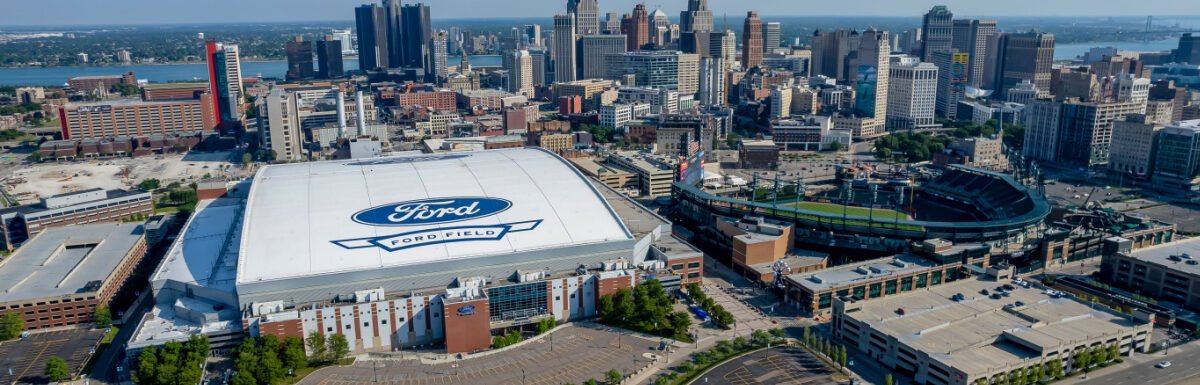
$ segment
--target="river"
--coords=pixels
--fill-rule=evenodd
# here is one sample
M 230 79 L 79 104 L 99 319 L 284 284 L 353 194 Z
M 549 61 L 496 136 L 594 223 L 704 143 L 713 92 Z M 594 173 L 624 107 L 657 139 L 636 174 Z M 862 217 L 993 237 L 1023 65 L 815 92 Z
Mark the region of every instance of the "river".
M 1055 44 L 1054 60 L 1067 59 L 1073 59 L 1083 55 L 1092 48 L 1097 47 L 1116 47 L 1120 50 L 1137 51 L 1164 51 L 1177 48 L 1178 44 L 1178 39 L 1167 39 L 1145 42 L 1104 42 L 1061 44 Z
M 138 79 L 144 79 L 154 83 L 160 83 L 184 81 L 207 81 L 207 71 L 205 63 L 191 64 L 137 65 L 127 65 L 76 67 L 0 68 L 0 85 L 21 85 L 60 86 L 66 83 L 68 78 L 80 76 L 113 75 L 134 71 Z M 287 61 L 268 61 L 264 62 L 241 62 L 242 74 L 245 77 L 261 77 L 284 78 L 287 68 Z M 468 56 L 469 62 L 474 66 L 501 66 L 501 57 L 496 55 Z M 358 59 L 345 59 L 342 66 L 348 70 L 357 69 Z M 449 59 L 447 64 L 451 66 L 461 65 L 458 57 Z

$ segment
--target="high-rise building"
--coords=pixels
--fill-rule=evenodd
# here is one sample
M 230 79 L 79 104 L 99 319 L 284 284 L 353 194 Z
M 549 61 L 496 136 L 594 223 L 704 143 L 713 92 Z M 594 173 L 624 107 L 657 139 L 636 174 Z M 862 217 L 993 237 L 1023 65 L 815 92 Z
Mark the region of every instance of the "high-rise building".
M 553 19 L 554 21 L 554 38 L 555 42 L 554 63 L 554 76 L 555 82 L 567 82 L 576 80 L 576 49 L 575 18 L 574 14 L 569 13 L 565 15 L 555 15 Z
M 1009 102 L 1023 104 L 1030 104 L 1037 98 L 1038 91 L 1031 81 L 1023 81 L 1015 86 L 1006 91 L 1006 101 Z
M 404 62 L 404 55 L 405 43 L 403 40 L 402 0 L 382 0 L 382 7 L 385 13 L 386 37 L 386 43 L 388 62 L 392 68 L 402 67 Z
M 996 78 L 994 85 L 998 92 L 1006 92 L 1024 80 L 1030 80 L 1037 89 L 1039 98 L 1045 98 L 1050 96 L 1051 75 L 1055 37 L 1052 33 L 1030 32 L 1029 33 L 1001 34 L 997 35 L 997 54 L 994 74 Z
M 1174 62 L 1179 63 L 1196 64 L 1200 64 L 1200 35 L 1193 35 L 1193 33 L 1184 33 L 1179 39 L 1178 47 L 1175 52 Z
M 1163 125 L 1149 121 L 1146 115 L 1133 114 L 1128 116 L 1124 120 L 1120 120 L 1113 123 L 1111 147 L 1108 168 L 1113 171 L 1135 178 L 1143 178 L 1148 176 L 1152 173 L 1156 140 L 1158 132 L 1162 129 Z
M 660 9 L 657 9 L 649 15 L 650 19 L 649 29 L 651 36 L 651 42 L 659 47 L 664 47 L 670 44 L 672 40 L 670 33 L 671 29 L 671 24 L 668 15 Z
M 1059 134 L 1062 106 L 1062 102 L 1046 99 L 1039 99 L 1026 105 L 1024 116 L 1024 124 L 1026 128 L 1022 150 L 1022 155 L 1030 159 L 1044 161 L 1056 161 L 1058 156 Z
M 366 4 L 355 8 L 359 61 L 359 69 L 365 71 L 389 67 L 388 32 L 387 14 L 385 9 L 375 4 Z
M 721 32 L 712 32 L 708 34 L 710 40 L 708 46 L 709 51 L 707 56 L 717 58 L 721 58 L 724 62 L 725 70 L 731 70 L 731 67 L 738 63 L 736 53 L 737 40 L 733 32 L 729 30 Z
M 330 79 L 343 77 L 345 72 L 343 68 L 342 49 L 342 41 L 332 35 L 327 35 L 324 40 L 319 40 L 316 45 L 317 61 L 317 70 L 316 77 L 323 79 Z
M 621 33 L 627 36 L 627 51 L 635 51 L 639 50 L 644 46 L 650 43 L 649 17 L 644 4 L 637 4 L 631 14 L 624 15 L 621 22 Z
M 921 37 L 922 28 L 912 28 L 900 34 L 899 40 L 900 46 L 900 52 L 911 55 L 920 57 L 922 44 Z
M 831 32 L 816 31 L 813 35 L 810 64 L 810 76 L 823 75 L 844 82 L 849 82 L 849 62 L 851 58 L 851 53 L 857 51 L 859 47 L 859 33 L 855 31 L 842 29 Z
M 1180 121 L 1159 131 L 1153 171 L 1153 180 L 1157 188 L 1184 193 L 1194 193 L 1200 185 L 1200 120 Z
M 226 126 L 239 121 L 241 117 L 241 105 L 244 92 L 242 81 L 238 45 L 217 43 L 213 38 L 206 38 L 206 59 L 208 66 L 213 105 L 213 111 L 221 125 Z
M 769 95 L 770 106 L 769 119 L 773 121 L 781 119 L 785 119 L 791 116 L 791 102 L 792 91 L 789 87 L 778 85 L 771 88 Z
M 528 24 L 524 26 L 524 33 L 529 41 L 529 45 L 534 46 L 542 46 L 541 29 L 541 24 Z
M 943 52 L 952 49 L 953 29 L 953 15 L 946 6 L 938 5 L 933 7 L 930 11 L 923 16 L 922 31 L 922 61 L 933 62 L 933 52 Z
M 293 81 L 310 80 L 314 78 L 313 55 L 312 41 L 304 41 L 302 36 L 296 36 L 294 40 L 286 43 L 285 48 L 288 66 L 286 77 L 287 81 Z
M 855 65 L 854 71 L 855 101 L 855 112 L 857 116 L 875 119 L 870 132 L 865 129 L 860 133 L 854 133 L 860 137 L 869 137 L 875 135 L 882 134 L 886 116 L 889 87 L 890 61 L 890 41 L 888 32 L 872 29 L 867 29 L 862 33 L 857 58 L 852 61 Z
M 700 60 L 698 75 L 698 94 L 701 104 L 708 106 L 721 106 L 726 105 L 727 99 L 726 94 L 725 73 L 726 71 L 724 58 L 719 57 L 705 57 Z
M 933 64 L 913 60 L 890 64 L 886 127 L 890 131 L 921 129 L 935 126 L 935 115 L 938 72 L 938 68 Z
M 353 44 L 352 33 L 352 29 L 332 29 L 332 35 L 334 39 L 339 41 L 342 49 L 342 55 L 352 55 L 356 54 L 355 48 Z
M 606 14 L 606 19 L 604 25 L 605 32 L 609 34 L 621 34 L 621 19 L 619 14 L 614 12 L 610 12 Z
M 1061 109 L 1060 126 L 1058 132 L 1058 161 L 1083 166 L 1087 166 L 1107 164 L 1109 159 L 1109 149 L 1111 144 L 1113 123 L 1125 119 L 1127 115 L 1139 113 L 1144 107 L 1138 104 L 1130 102 L 1104 103 L 1081 102 L 1077 103 L 1064 103 Z
M 752 11 L 748 11 L 744 22 L 742 48 L 742 67 L 747 70 L 757 66 L 762 63 L 763 42 L 762 23 L 756 12 Z
M 580 77 L 585 79 L 590 78 L 603 78 L 609 76 L 607 64 L 609 54 L 618 54 L 626 52 L 626 36 L 619 34 L 607 34 L 603 35 L 587 35 L 580 37 Z
M 680 29 L 682 33 L 697 32 L 706 32 L 714 30 L 712 11 L 707 9 L 707 0 L 688 0 L 687 10 L 680 13 Z
M 781 38 L 781 24 L 778 22 L 764 22 L 762 26 L 763 50 L 764 56 L 780 46 Z
M 953 21 L 952 47 L 956 49 L 961 53 L 967 53 L 969 58 L 969 64 L 966 69 L 968 85 L 975 87 L 982 87 L 984 80 L 984 68 L 987 57 L 986 53 L 988 38 L 996 32 L 996 20 L 959 19 Z
M 430 7 L 421 3 L 405 5 L 401 7 L 401 19 L 400 23 L 402 32 L 400 41 L 402 42 L 403 60 L 400 65 L 394 65 L 391 67 L 424 68 L 426 73 L 432 72 L 432 62 L 430 57 L 432 54 L 431 45 L 432 31 L 430 13 Z
M 533 67 L 532 58 L 527 50 L 519 50 L 506 54 L 510 56 L 506 63 L 506 69 L 508 73 L 507 91 L 528 97 L 534 96 Z
M 440 82 L 442 80 L 446 79 L 449 73 L 447 68 L 448 54 L 448 33 L 443 30 L 433 34 L 430 40 L 430 62 L 428 75 L 426 81 Z
M 548 76 L 550 69 L 550 59 L 548 49 L 544 47 L 535 47 L 528 50 L 531 60 L 532 82 L 534 87 L 549 85 Z
M 659 88 L 677 91 L 679 95 L 694 95 L 698 89 L 698 78 L 699 56 L 695 54 L 686 54 L 675 51 L 637 51 L 609 55 L 609 78 L 618 79 L 625 75 L 632 75 L 637 86 Z
M 936 109 L 945 117 L 952 119 L 957 117 L 957 104 L 965 98 L 966 71 L 965 66 L 970 62 L 967 54 L 958 52 L 955 48 L 947 51 L 934 52 L 932 56 L 934 64 L 938 70 L 936 102 Z
M 567 0 L 567 12 L 575 15 L 575 30 L 577 35 L 591 35 L 600 33 L 599 13 L 597 0 Z

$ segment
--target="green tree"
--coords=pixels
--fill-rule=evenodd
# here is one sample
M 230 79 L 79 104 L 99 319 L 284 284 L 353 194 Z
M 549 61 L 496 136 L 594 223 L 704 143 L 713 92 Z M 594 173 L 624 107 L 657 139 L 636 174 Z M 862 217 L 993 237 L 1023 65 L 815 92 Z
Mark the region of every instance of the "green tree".
M 332 356 L 332 360 L 339 360 L 345 357 L 349 353 L 348 342 L 343 334 L 333 334 L 328 337 L 328 351 Z
M 1052 286 L 1056 283 L 1057 277 L 1055 274 L 1047 274 L 1042 277 L 1041 282 L 1046 286 Z
M 612 385 L 619 384 L 623 378 L 623 376 L 617 369 L 611 369 L 605 373 L 606 383 Z
M 158 179 L 150 178 L 151 179 L 146 179 L 140 182 L 138 186 L 141 190 L 152 191 L 158 189 L 162 183 Z
M 26 159 L 30 162 L 35 163 L 41 162 L 46 157 L 39 151 L 35 151 L 29 154 Z
M 1120 352 L 1119 347 L 1116 342 L 1112 342 L 1107 348 L 1107 355 L 1109 360 L 1114 360 L 1120 357 Z
M 303 340 L 296 336 L 289 336 L 284 339 L 283 346 L 283 363 L 285 368 L 293 371 L 307 367 L 307 359 Z
M 138 357 L 136 370 L 133 376 L 135 382 L 141 385 L 154 385 L 157 377 L 158 362 L 157 349 L 153 346 L 149 346 L 142 350 Z
M 830 149 L 834 152 L 840 152 L 843 148 L 843 144 L 839 141 L 835 140 L 830 143 Z
M 1048 375 L 1053 377 L 1060 380 L 1063 376 L 1063 364 L 1061 360 L 1056 358 L 1050 361 L 1049 371 Z
M 883 147 L 877 147 L 875 152 L 875 156 L 877 160 L 886 162 L 892 159 L 892 153 L 891 149 Z
M 664 375 L 665 376 L 660 376 L 655 379 L 654 384 L 655 385 L 669 385 L 670 383 L 670 378 Z
M 670 315 L 670 326 L 673 332 L 673 336 L 677 339 L 687 335 L 687 331 L 691 324 L 691 319 L 687 312 L 683 311 L 676 311 Z
M 0 341 L 3 341 L 16 338 L 23 332 L 25 328 L 23 319 L 19 313 L 15 312 L 8 312 L 0 316 Z
M 740 349 L 739 350 L 744 348 L 748 345 L 748 341 L 743 337 L 736 337 L 733 341 L 733 345 L 736 349 Z
M 271 384 L 285 376 L 286 372 L 283 361 L 279 356 L 278 344 L 272 345 L 262 345 L 260 340 L 259 362 L 254 375 L 263 385 Z M 271 337 L 275 337 L 272 335 L 268 335 L 260 338 Z
M 726 143 L 729 148 L 737 148 L 738 143 L 740 142 L 740 136 L 735 132 L 730 132 L 726 138 Z
M 246 165 L 247 165 L 252 162 L 253 159 L 251 154 L 249 153 L 243 153 L 242 157 L 241 158 L 241 164 Z
M 751 335 L 752 339 L 757 343 L 765 343 L 769 338 L 769 334 L 762 330 L 754 330 Z
M 890 374 L 885 374 L 884 381 L 884 385 L 893 385 L 893 379 L 891 374 L 889 373 Z
M 614 313 L 614 300 L 612 295 L 605 295 L 600 298 L 599 304 L 597 306 L 597 314 L 601 321 L 611 323 L 615 321 L 613 317 Z
M 594 379 L 590 379 L 586 381 L 585 380 L 584 385 L 599 385 L 597 381 Z
M 1089 365 L 1090 367 L 1091 357 L 1090 353 L 1086 347 L 1077 350 L 1074 354 L 1074 359 L 1072 365 L 1077 370 L 1081 370 L 1087 368 Z
M 315 331 L 308 336 L 305 342 L 311 355 L 310 357 L 315 361 L 320 361 L 324 360 L 327 352 L 325 334 L 319 331 Z
M 844 367 L 847 365 L 848 359 L 848 355 L 846 346 L 842 345 L 840 350 L 838 359 L 839 361 L 840 366 Z
M 714 349 L 723 355 L 727 355 L 733 352 L 734 349 L 731 342 L 726 340 L 720 340 L 722 341 L 717 341 L 716 345 Z
M 811 341 L 810 340 L 811 336 L 811 332 L 810 327 L 806 326 L 803 329 L 803 341 L 805 345 L 811 345 Z
M 687 373 L 694 369 L 693 364 L 689 361 L 683 361 L 677 368 L 677 370 L 682 373 Z
M 769 332 L 773 337 L 778 338 L 783 338 L 786 336 L 786 332 L 782 329 L 778 328 L 774 328 L 769 331 Z
M 97 307 L 93 315 L 93 321 L 98 328 L 107 328 L 111 325 L 112 319 L 111 311 L 107 305 L 102 305 Z
M 47 378 L 50 382 L 55 382 L 69 377 L 69 369 L 65 360 L 56 356 L 52 356 L 46 363 L 44 373 Z

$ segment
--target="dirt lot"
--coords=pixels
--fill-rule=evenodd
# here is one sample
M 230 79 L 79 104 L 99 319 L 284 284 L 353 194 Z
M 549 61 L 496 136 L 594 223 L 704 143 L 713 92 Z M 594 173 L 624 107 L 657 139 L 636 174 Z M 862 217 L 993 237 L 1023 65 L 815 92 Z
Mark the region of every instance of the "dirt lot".
M 36 203 L 40 198 L 92 188 L 123 189 L 134 186 L 144 179 L 155 178 L 161 180 L 163 185 L 176 181 L 187 183 L 199 180 L 207 174 L 214 177 L 223 176 L 241 177 L 244 172 L 240 166 L 230 162 L 232 155 L 229 151 L 206 153 L 191 153 L 184 155 L 162 155 L 133 158 L 120 158 L 104 160 L 91 160 L 41 164 L 15 169 L 4 181 L 4 189 L 23 204 Z

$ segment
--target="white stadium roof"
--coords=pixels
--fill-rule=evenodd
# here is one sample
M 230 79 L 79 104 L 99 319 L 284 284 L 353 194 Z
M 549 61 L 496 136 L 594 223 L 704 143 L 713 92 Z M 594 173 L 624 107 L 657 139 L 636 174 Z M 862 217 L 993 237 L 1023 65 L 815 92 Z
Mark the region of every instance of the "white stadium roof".
M 237 284 L 279 280 L 443 262 L 632 239 L 632 235 L 594 186 L 563 159 L 545 150 L 531 148 L 440 154 L 425 154 L 365 159 L 264 166 L 255 176 L 246 205 L 237 274 Z

